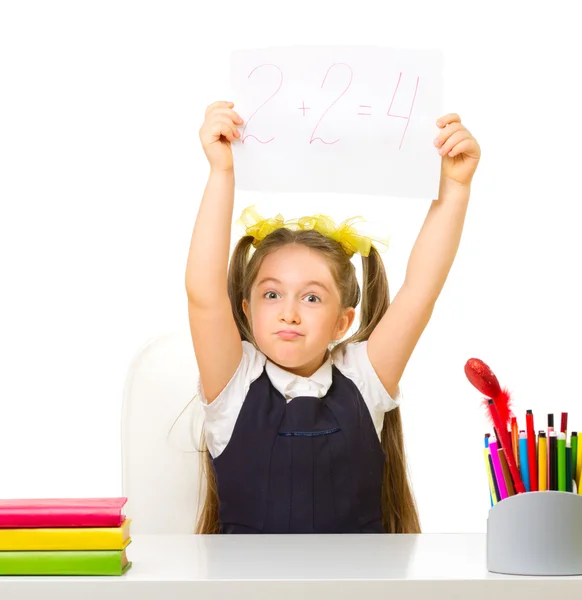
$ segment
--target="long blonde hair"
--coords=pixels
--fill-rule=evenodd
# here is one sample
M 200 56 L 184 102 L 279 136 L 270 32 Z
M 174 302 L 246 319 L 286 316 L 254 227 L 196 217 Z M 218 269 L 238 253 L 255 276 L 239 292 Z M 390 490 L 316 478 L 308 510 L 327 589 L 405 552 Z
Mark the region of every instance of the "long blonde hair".
M 340 244 L 313 230 L 291 230 L 283 227 L 276 230 L 263 239 L 249 259 L 253 237 L 245 236 L 240 239 L 231 258 L 228 273 L 228 291 L 234 318 L 242 340 L 255 343 L 253 336 L 242 307 L 242 299 L 250 300 L 251 287 L 257 276 L 264 256 L 283 246 L 290 244 L 301 244 L 322 253 L 327 260 L 333 277 L 340 292 L 342 308 L 356 307 L 360 301 L 360 291 L 354 265 Z M 386 455 L 382 489 L 382 518 L 384 530 L 388 533 L 421 533 L 417 510 L 409 482 L 404 446 L 400 407 L 385 413 L 380 442 Z M 390 302 L 387 277 L 382 259 L 373 246 L 368 257 L 362 257 L 363 275 L 363 292 L 361 296 L 360 323 L 356 333 L 334 346 L 334 353 L 348 343 L 366 341 L 387 310 Z M 205 454 L 200 475 L 206 479 L 204 503 L 197 522 L 196 533 L 204 534 L 219 533 L 219 503 L 215 475 L 202 429 L 201 445 Z

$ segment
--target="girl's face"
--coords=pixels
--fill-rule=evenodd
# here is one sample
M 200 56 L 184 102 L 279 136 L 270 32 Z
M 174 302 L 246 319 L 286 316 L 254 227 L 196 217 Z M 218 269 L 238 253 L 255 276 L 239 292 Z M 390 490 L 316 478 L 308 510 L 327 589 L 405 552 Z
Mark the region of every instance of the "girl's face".
M 243 300 L 243 309 L 249 321 L 255 339 L 261 351 L 273 362 L 293 373 L 306 377 L 312 375 L 321 365 L 329 343 L 342 338 L 352 324 L 355 314 L 354 308 L 341 309 L 340 295 L 325 258 L 317 251 L 298 244 L 285 246 L 267 255 L 263 260 L 256 278 L 252 286 L 250 304 Z

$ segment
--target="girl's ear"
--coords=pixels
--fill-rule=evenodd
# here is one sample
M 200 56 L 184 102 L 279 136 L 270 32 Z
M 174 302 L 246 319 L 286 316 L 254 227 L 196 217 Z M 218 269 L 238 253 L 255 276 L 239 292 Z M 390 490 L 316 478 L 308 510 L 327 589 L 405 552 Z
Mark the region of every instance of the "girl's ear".
M 355 309 L 352 307 L 348 307 L 350 308 L 345 309 L 342 316 L 340 318 L 338 324 L 336 328 L 336 334 L 335 339 L 338 340 L 342 339 L 345 334 L 349 329 L 354 321 L 355 315 Z
M 250 312 L 250 306 L 246 299 L 242 299 L 242 308 L 245 315 L 250 326 L 251 321 Z

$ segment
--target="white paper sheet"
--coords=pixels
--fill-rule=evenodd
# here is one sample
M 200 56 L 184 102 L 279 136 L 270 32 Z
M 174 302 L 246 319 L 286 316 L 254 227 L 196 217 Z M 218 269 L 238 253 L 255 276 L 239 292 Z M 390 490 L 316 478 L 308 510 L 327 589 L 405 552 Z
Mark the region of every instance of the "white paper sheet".
M 441 159 L 432 141 L 438 132 L 436 121 L 442 114 L 442 78 L 443 60 L 441 51 L 354 46 L 350 47 L 297 46 L 233 51 L 231 57 L 231 86 L 234 109 L 245 122 L 239 129 L 241 137 L 232 144 L 237 188 L 247 190 L 295 192 L 337 192 L 431 199 L 437 198 Z

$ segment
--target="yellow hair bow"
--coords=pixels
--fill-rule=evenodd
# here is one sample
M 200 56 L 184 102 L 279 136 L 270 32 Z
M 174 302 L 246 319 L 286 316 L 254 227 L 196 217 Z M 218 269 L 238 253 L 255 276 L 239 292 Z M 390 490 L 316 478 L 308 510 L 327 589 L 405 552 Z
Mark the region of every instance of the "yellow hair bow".
M 257 247 L 264 238 L 275 230 L 283 227 L 294 230 L 315 230 L 323 235 L 340 243 L 350 258 L 354 253 L 358 253 L 362 256 L 368 257 L 372 245 L 381 252 L 387 249 L 389 244 L 389 236 L 382 238 L 376 238 L 360 234 L 354 229 L 354 224 L 359 221 L 364 221 L 363 216 L 352 217 L 344 221 L 337 226 L 330 217 L 320 214 L 285 221 L 282 215 L 278 214 L 273 218 L 262 218 L 254 207 L 245 208 L 237 223 L 246 227 L 246 235 L 254 237 L 253 246 Z

